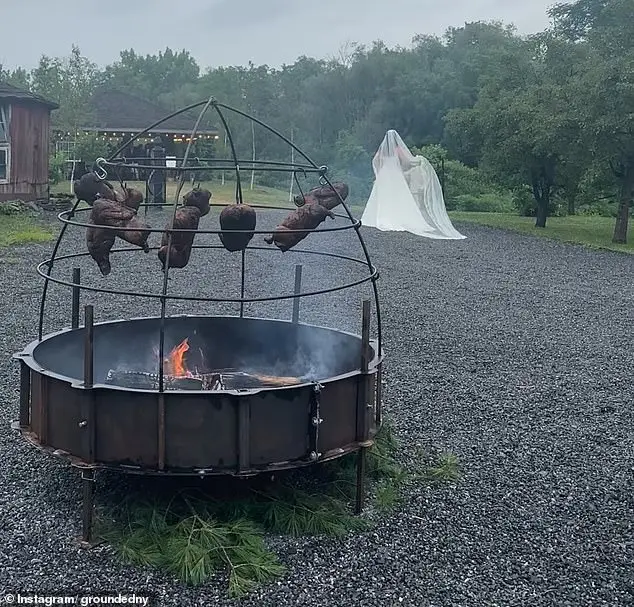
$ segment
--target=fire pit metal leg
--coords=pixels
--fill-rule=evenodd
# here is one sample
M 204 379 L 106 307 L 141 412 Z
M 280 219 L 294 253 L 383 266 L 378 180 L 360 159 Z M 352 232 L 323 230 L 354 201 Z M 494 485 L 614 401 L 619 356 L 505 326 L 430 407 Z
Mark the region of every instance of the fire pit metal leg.
M 356 487 L 355 510 L 355 514 L 359 514 L 363 511 L 365 492 L 366 458 L 366 447 L 361 447 L 357 454 L 356 473 Z
M 31 373 L 29 368 L 24 361 L 20 361 L 20 400 L 19 419 L 20 427 L 25 428 L 29 426 L 30 422 L 30 401 L 31 379 Z
M 163 471 L 165 468 L 166 440 L 165 423 L 165 394 L 161 391 L 158 395 L 158 464 L 159 470 Z
M 357 473 L 355 510 L 356 514 L 360 514 L 363 508 L 365 493 L 366 457 L 367 443 L 369 436 L 368 418 L 369 410 L 367 401 L 368 373 L 370 354 L 370 300 L 364 300 L 362 310 L 361 377 L 360 375 L 357 408 L 357 439 L 362 445 L 359 449 L 357 457 Z
M 94 310 L 92 305 L 85 305 L 84 352 L 84 389 L 89 392 L 89 397 L 82 400 L 82 420 L 79 424 L 84 431 L 82 437 L 84 460 L 89 463 L 94 463 L 95 427 L 95 402 L 93 389 L 94 375 Z
M 90 544 L 92 540 L 93 532 L 94 495 L 95 491 L 95 473 L 93 468 L 88 468 L 81 471 L 82 477 L 82 541 L 86 544 Z

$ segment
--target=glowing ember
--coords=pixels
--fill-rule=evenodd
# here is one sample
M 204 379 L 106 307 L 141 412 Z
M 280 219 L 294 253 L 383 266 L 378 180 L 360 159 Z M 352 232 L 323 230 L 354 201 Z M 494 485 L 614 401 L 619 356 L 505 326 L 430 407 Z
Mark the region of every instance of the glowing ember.
M 188 339 L 186 338 L 172 350 L 164 362 L 164 373 L 173 377 L 193 377 L 193 375 L 187 368 L 185 361 L 185 354 L 189 349 Z

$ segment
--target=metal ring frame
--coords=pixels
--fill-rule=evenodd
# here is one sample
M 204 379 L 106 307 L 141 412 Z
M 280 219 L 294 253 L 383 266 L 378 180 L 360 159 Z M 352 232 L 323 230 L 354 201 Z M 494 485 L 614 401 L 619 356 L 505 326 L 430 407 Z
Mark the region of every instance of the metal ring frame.
M 108 167 L 116 171 L 122 168 L 157 170 L 175 172 L 181 176 L 173 203 L 151 205 L 146 202 L 141 206 L 163 207 L 172 206 L 172 223 L 179 205 L 178 201 L 188 171 L 210 171 L 231 170 L 236 172 L 236 204 L 243 204 L 241 170 L 277 171 L 292 173 L 299 186 L 297 174 L 318 174 L 322 185 L 329 185 L 338 198 L 346 213 L 334 215 L 351 221 L 346 226 L 317 228 L 310 230 L 288 230 L 288 232 L 332 232 L 353 229 L 356 233 L 364 255 L 364 260 L 338 254 L 291 248 L 291 252 L 329 257 L 348 261 L 366 266 L 370 273 L 364 278 L 341 285 L 314 291 L 267 297 L 245 298 L 245 268 L 246 250 L 241 251 L 241 286 L 239 298 L 211 298 L 169 294 L 168 290 L 170 245 L 173 234 L 193 232 L 203 234 L 246 233 L 246 230 L 191 230 L 167 228 L 147 230 L 153 233 L 168 233 L 167 257 L 161 293 L 132 292 L 79 284 L 74 278 L 72 282 L 50 276 L 55 262 L 89 256 L 87 252 L 58 256 L 59 248 L 69 225 L 87 228 L 92 224 L 73 220 L 75 214 L 91 209 L 78 209 L 79 199 L 75 203 L 71 210 L 60 213 L 58 217 L 63 224 L 50 258 L 37 266 L 37 272 L 45 278 L 39 311 L 38 340 L 42 341 L 44 320 L 49 282 L 73 288 L 74 295 L 81 289 L 94 292 L 157 299 L 161 300 L 161 314 L 159 352 L 159 361 L 163 360 L 165 331 L 166 305 L 168 300 L 240 303 L 240 317 L 244 317 L 244 303 L 274 301 L 320 295 L 354 287 L 367 282 L 372 282 L 377 322 L 377 339 L 378 353 L 382 352 L 382 335 L 380 306 L 376 282 L 379 276 L 377 269 L 372 265 L 367 247 L 360 232 L 361 222 L 353 217 L 352 213 L 327 176 L 327 167 L 317 165 L 296 145 L 277 130 L 247 113 L 219 102 L 213 96 L 205 100 L 175 111 L 141 131 L 123 144 L 108 159 L 100 158 L 95 161 L 94 172 L 102 181 L 108 177 Z M 144 159 L 120 157 L 120 153 L 129 145 L 171 118 L 203 106 L 191 132 L 184 156 L 176 160 L 178 166 L 172 167 L 140 164 L 131 161 Z M 232 134 L 223 110 L 236 114 L 254 122 L 281 139 L 305 159 L 306 164 L 238 159 Z M 214 109 L 226 133 L 232 156 L 232 165 L 225 159 L 193 158 L 195 164 L 188 164 L 192 144 L 196 137 L 201 121 L 210 107 Z M 164 392 L 163 364 L 158 364 L 159 392 Z M 275 210 L 289 210 L 288 207 L 277 207 L 252 204 L 252 208 L 263 208 Z M 198 249 L 222 249 L 222 245 L 193 245 Z M 271 247 L 247 246 L 247 250 L 261 250 L 272 251 Z M 121 248 L 110 251 L 116 253 L 138 251 L 133 248 Z M 99 226 L 107 230 L 130 231 L 134 229 Z M 251 230 L 247 233 L 268 234 L 273 230 Z M 227 206 L 215 202 L 212 206 Z M 303 201 L 294 205 L 303 206 Z

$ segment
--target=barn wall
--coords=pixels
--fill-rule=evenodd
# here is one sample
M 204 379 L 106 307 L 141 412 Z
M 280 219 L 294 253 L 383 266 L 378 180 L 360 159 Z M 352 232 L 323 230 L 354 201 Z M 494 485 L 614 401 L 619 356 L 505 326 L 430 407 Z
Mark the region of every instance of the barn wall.
M 30 103 L 19 104 L 13 103 L 11 109 L 10 132 L 11 145 L 10 178 L 10 184 L 0 184 L 0 200 L 9 200 L 18 198 L 24 200 L 34 200 L 47 197 L 49 184 L 49 164 L 50 112 L 46 107 Z

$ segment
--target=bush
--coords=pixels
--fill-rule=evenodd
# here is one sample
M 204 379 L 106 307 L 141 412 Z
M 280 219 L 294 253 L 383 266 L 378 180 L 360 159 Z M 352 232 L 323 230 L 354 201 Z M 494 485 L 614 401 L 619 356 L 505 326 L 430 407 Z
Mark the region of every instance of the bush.
M 583 204 L 578 207 L 577 212 L 578 214 L 587 216 L 616 217 L 617 213 L 617 203 L 604 200 L 600 200 L 589 204 Z
M 441 182 L 444 181 L 445 203 L 447 210 L 452 210 L 482 212 L 512 212 L 514 208 L 511 193 L 492 181 L 488 176 L 478 169 L 470 167 L 457 160 L 449 159 L 447 151 L 439 145 L 430 145 L 419 148 L 412 148 L 412 154 L 421 155 L 428 159 L 434 168 Z
M 464 194 L 453 198 L 454 205 L 454 209 L 458 211 L 477 212 L 504 213 L 512 213 L 515 209 L 511 195 L 489 194 L 474 195 L 468 194 Z
M 54 185 L 66 179 L 66 173 L 67 165 L 65 155 L 58 153 L 50 157 L 49 164 L 49 182 Z

